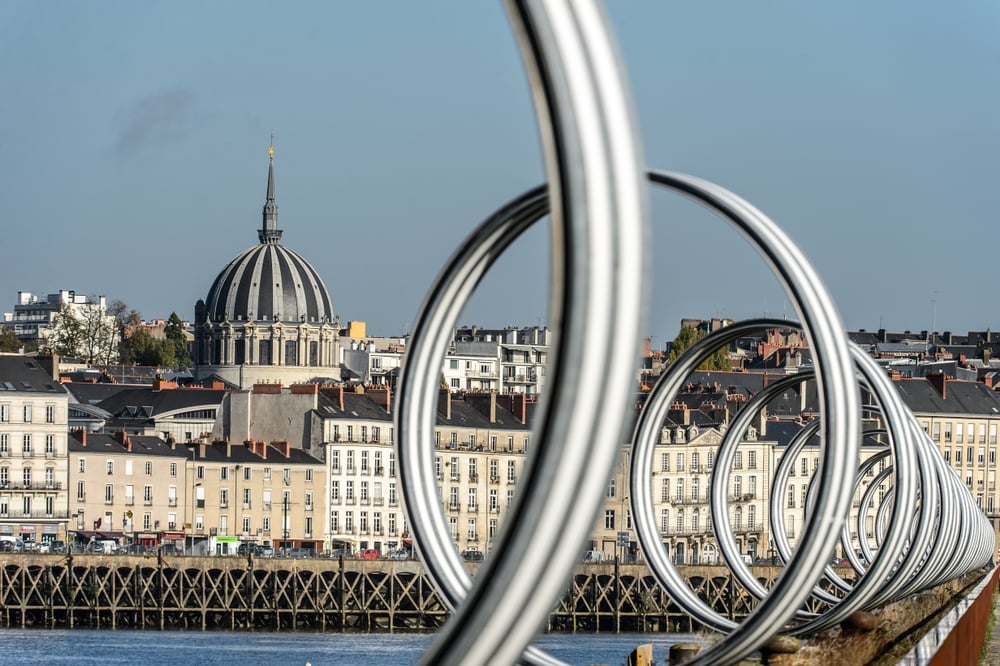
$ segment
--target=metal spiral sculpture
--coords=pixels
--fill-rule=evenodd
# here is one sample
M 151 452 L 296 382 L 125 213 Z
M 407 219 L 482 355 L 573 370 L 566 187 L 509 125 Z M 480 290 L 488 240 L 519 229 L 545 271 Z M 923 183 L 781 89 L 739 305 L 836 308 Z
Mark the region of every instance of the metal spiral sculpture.
M 785 234 L 755 207 L 718 185 L 683 174 L 644 171 L 622 69 L 600 8 L 588 0 L 511 0 L 506 3 L 533 88 L 549 182 L 511 201 L 484 221 L 454 253 L 431 288 L 416 320 L 402 376 L 396 414 L 400 473 L 411 533 L 437 592 L 454 613 L 424 656 L 424 663 L 561 664 L 529 644 L 564 591 L 592 529 L 622 443 L 631 440 L 630 497 L 639 542 L 653 575 L 687 613 L 726 636 L 701 654 L 697 663 L 732 663 L 753 652 L 778 632 L 804 636 L 831 627 L 857 610 L 878 607 L 985 565 L 993 552 L 993 532 L 981 511 L 902 403 L 881 368 L 848 342 L 838 313 L 815 271 Z M 764 589 L 744 564 L 728 526 L 727 474 L 744 432 L 766 403 L 788 386 L 784 380 L 773 384 L 745 404 L 725 434 L 713 472 L 711 494 L 712 522 L 725 563 L 759 603 L 741 624 L 718 615 L 687 587 L 666 554 L 656 527 L 649 484 L 653 451 L 670 404 L 693 370 L 714 351 L 743 335 L 790 322 L 763 320 L 741 322 L 702 339 L 677 359 L 656 383 L 636 423 L 633 415 L 634 375 L 648 304 L 646 181 L 682 193 L 718 213 L 760 253 L 792 300 L 816 362 L 813 372 L 786 380 L 816 382 L 821 414 L 791 444 L 771 480 L 772 488 L 783 488 L 798 450 L 814 435 L 820 441 L 820 463 L 809 488 L 805 528 L 793 550 L 786 538 L 779 504 L 771 507 L 771 529 L 785 570 L 770 589 Z M 547 388 L 533 425 L 531 458 L 489 555 L 473 582 L 449 535 L 434 472 L 434 430 L 441 362 L 461 309 L 491 265 L 527 228 L 548 214 L 552 223 L 552 325 L 558 335 L 547 371 Z M 876 525 L 875 543 L 853 543 L 846 519 L 856 494 L 861 492 L 857 535 L 871 514 Z M 842 580 L 828 565 L 839 540 L 857 574 L 854 584 Z M 867 436 L 885 443 L 885 451 L 860 464 L 861 441 Z M 890 460 L 862 493 L 862 478 L 882 460 Z M 874 488 L 891 482 L 893 490 L 875 507 Z M 810 597 L 826 606 L 821 613 L 803 611 Z M 862 423 L 877 422 L 878 428 L 863 430 Z

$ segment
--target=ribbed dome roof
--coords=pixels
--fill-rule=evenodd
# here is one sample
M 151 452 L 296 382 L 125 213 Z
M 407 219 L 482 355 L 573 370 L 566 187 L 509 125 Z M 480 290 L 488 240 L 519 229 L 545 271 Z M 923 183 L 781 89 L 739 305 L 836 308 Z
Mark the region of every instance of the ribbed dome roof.
M 206 311 L 209 320 L 218 322 L 227 317 L 231 321 L 280 321 L 290 323 L 333 321 L 334 314 L 330 295 L 318 273 L 306 260 L 292 250 L 275 243 L 262 243 L 243 251 L 222 270 L 210 288 L 206 302 Z
M 274 145 L 269 148 L 269 166 L 266 201 L 263 208 L 263 222 L 258 234 L 260 244 L 246 249 L 226 265 L 212 284 L 205 303 L 207 320 L 218 322 L 226 318 L 232 321 L 243 321 L 301 323 L 320 323 L 335 320 L 329 293 L 316 270 L 302 256 L 279 244 L 283 232 L 277 227 L 278 209 L 275 198 L 274 173 Z

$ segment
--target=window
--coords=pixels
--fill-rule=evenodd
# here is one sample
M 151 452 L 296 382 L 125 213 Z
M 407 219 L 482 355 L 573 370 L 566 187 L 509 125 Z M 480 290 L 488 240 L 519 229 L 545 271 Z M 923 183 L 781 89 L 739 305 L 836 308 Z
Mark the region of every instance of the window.
M 77 499 L 81 501 L 85 499 L 85 483 L 83 480 L 79 480 L 77 486 Z
M 354 429 L 353 425 L 348 425 L 347 428 L 347 440 L 351 442 L 355 441 L 354 440 L 354 434 L 353 436 Z
M 714 452 L 709 451 L 707 455 L 707 471 L 711 472 L 714 467 Z
M 961 464 L 962 462 L 962 451 L 961 447 L 959 447 L 955 449 L 955 463 L 957 464 Z
M 616 479 L 611 477 L 606 493 L 606 498 L 610 499 L 616 497 Z
M 45 438 L 45 454 L 48 458 L 54 456 L 55 452 L 55 436 L 51 434 L 47 434 Z
M 131 476 L 133 472 L 133 461 L 128 459 L 124 460 L 125 471 L 125 475 Z
M 265 533 L 270 533 L 271 529 L 271 524 L 270 516 L 264 516 L 262 519 L 262 531 Z
M 369 485 L 367 481 L 361 481 L 359 485 L 360 495 L 360 499 L 363 504 L 367 504 L 369 501 Z
M 339 531 L 339 512 L 333 511 L 332 513 L 331 511 L 330 528 L 331 532 L 335 533 Z
M 360 440 L 363 444 L 368 442 L 368 430 L 367 426 L 363 425 L 360 428 Z M 366 469 L 366 465 L 362 464 L 362 470 Z
M 794 486 L 790 486 L 788 489 L 787 506 L 789 508 L 795 508 L 794 493 Z
M 932 429 L 934 431 L 932 436 L 934 441 L 941 441 L 941 423 L 935 422 Z
M 368 533 L 368 516 L 367 511 L 360 511 L 359 514 L 359 529 L 361 533 Z
M 291 481 L 291 469 L 286 467 L 287 468 L 283 468 L 283 482 L 288 485 Z
M 615 529 L 615 510 L 605 510 L 604 523 L 605 529 L 611 530 Z
M 310 467 L 305 470 L 305 481 L 308 482 L 312 482 L 313 480 L 313 471 Z
M 0 406 L 0 422 L 9 422 L 10 418 L 9 403 L 2 403 Z
M 670 453 L 661 453 L 661 472 L 670 472 Z
M 23 434 L 23 452 L 26 457 L 32 455 L 32 442 L 30 434 Z
M 514 460 L 508 460 L 507 480 L 510 484 L 516 481 L 516 468 Z
M 737 498 L 741 497 L 742 493 L 742 476 L 737 475 L 733 479 L 733 495 Z
M 756 469 L 757 465 L 756 456 L 756 451 L 748 451 L 748 467 L 752 469 Z
M 346 480 L 345 483 L 345 500 L 349 503 L 353 503 L 354 497 L 354 486 L 352 480 Z
M 669 531 L 669 511 L 666 509 L 661 509 L 661 532 L 665 533 Z
M 45 423 L 55 423 L 55 405 L 46 405 L 45 418 Z
M 963 428 L 963 424 L 958 422 L 955 426 L 955 441 L 960 444 L 963 443 L 963 434 L 964 436 Z
M 676 457 L 677 463 L 677 472 L 681 472 L 685 470 L 685 459 L 683 453 L 677 453 Z
M 473 457 L 468 459 L 468 470 L 469 478 L 471 482 L 475 482 L 478 480 L 477 465 L 477 459 Z
M 336 502 L 340 500 L 340 485 L 339 481 L 335 480 L 331 482 L 331 499 Z
M 375 534 L 382 534 L 381 513 L 379 512 L 373 512 L 372 519 L 372 529 Z
M 661 502 L 669 502 L 670 486 L 670 478 L 664 478 L 661 482 Z
M 199 481 L 205 479 L 205 467 L 202 465 L 198 465 L 196 469 L 196 477 Z
M 498 495 L 498 491 L 495 489 L 491 489 L 489 492 L 489 513 L 497 513 L 499 509 Z
M 477 508 L 477 501 L 476 488 L 468 488 L 468 509 L 471 511 L 475 511 Z
M 125 486 L 124 491 L 124 500 L 126 506 L 132 506 L 134 503 L 134 486 L 130 484 Z
M 470 540 L 477 540 L 476 523 L 475 518 L 468 518 L 467 531 L 467 538 Z
M 249 516 L 244 516 L 242 519 L 242 534 L 248 534 L 251 530 L 251 520 Z
M 112 460 L 107 460 L 106 463 L 106 471 L 107 475 L 113 475 L 114 471 L 114 461 Z
M 362 450 L 360 458 L 360 467 L 361 473 L 365 474 L 369 472 L 369 455 L 367 450 Z
M 449 517 L 449 536 L 453 541 L 457 541 L 458 537 L 457 517 Z
M 25 488 L 30 488 L 32 481 L 32 471 L 30 467 L 23 467 L 23 484 Z
M 458 510 L 459 508 L 458 487 L 450 487 L 449 492 L 449 510 Z
M 151 461 L 146 461 L 144 467 L 145 475 L 149 476 L 152 475 L 152 471 L 153 467 Z
M 270 481 L 271 479 L 271 471 L 270 467 L 264 467 L 263 470 L 263 480 L 266 481 Z
M 29 403 L 23 406 L 23 419 L 25 423 L 32 423 L 32 405 Z
M 742 469 L 743 465 L 742 452 L 736 451 L 733 461 L 733 469 Z
M 229 467 L 224 465 L 220 467 L 220 480 L 228 480 L 229 476 Z
M 388 513 L 388 529 L 390 534 L 393 535 L 397 534 L 396 517 L 396 513 Z
M 9 455 L 9 436 L 6 432 L 0 435 L 0 455 L 5 456 Z
M 944 440 L 947 444 L 952 441 L 952 423 L 946 423 L 944 429 Z
M 394 452 L 389 452 L 389 476 L 394 477 L 396 476 L 396 463 L 395 456 Z
M 676 503 L 683 503 L 684 485 L 684 479 L 676 479 Z
M 305 491 L 304 499 L 305 511 L 313 511 L 313 491 Z
M 372 426 L 371 431 L 371 441 L 375 443 L 380 443 L 380 428 L 377 426 Z
M 397 503 L 397 498 L 396 483 L 393 482 L 389 483 L 388 495 L 388 499 L 390 506 L 395 506 Z
M 228 508 L 228 488 L 221 488 L 219 496 L 219 504 L 220 508 Z
M 148 484 L 144 486 L 144 504 L 151 505 L 153 501 L 152 492 L 152 486 Z
M 152 527 L 152 522 L 151 513 L 145 512 L 143 515 L 143 530 L 149 531 Z
M 677 532 L 684 532 L 684 513 L 683 509 L 677 510 L 675 528 Z
M 112 484 L 106 484 L 105 489 L 105 504 L 113 504 L 113 499 L 114 493 Z
M 691 466 L 691 472 L 699 472 L 699 466 L 700 458 L 698 452 L 692 452 L 690 460 Z
M 334 472 L 339 472 L 340 468 L 340 458 L 339 451 L 335 450 L 331 452 L 331 470 Z
M 691 500 L 695 502 L 699 501 L 700 493 L 700 486 L 698 477 L 691 480 Z

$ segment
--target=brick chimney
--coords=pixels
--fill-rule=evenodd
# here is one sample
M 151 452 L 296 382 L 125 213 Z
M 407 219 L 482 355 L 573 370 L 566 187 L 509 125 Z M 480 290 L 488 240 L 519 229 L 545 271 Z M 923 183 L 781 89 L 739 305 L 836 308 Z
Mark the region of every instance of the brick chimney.
M 366 392 L 370 399 L 374 402 L 384 407 L 387 413 L 391 413 L 391 389 L 386 385 L 376 385 L 368 388 Z
M 132 445 L 130 436 L 123 430 L 115 431 L 114 437 L 115 441 L 122 445 L 128 451 L 132 451 Z
M 80 442 L 81 446 L 87 447 L 87 431 L 84 427 L 80 429 L 74 429 L 71 434 L 76 439 Z
M 926 378 L 941 396 L 943 400 L 947 398 L 946 392 L 947 390 L 947 376 L 942 372 L 927 373 Z
M 301 383 L 299 384 L 294 384 L 290 385 L 290 393 L 294 395 L 314 395 L 318 394 L 319 385 L 314 383 Z
M 286 439 L 284 440 L 275 440 L 271 441 L 270 445 L 277 451 L 281 453 L 286 458 L 290 457 L 290 442 Z
M 257 394 L 281 394 L 283 385 L 280 383 L 255 383 L 252 389 L 252 393 Z

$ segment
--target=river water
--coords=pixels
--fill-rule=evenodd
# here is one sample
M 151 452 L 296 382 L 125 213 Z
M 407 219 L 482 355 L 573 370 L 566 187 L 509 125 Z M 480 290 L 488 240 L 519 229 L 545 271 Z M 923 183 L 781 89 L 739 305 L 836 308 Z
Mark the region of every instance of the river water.
M 147 666 L 195 664 L 199 666 L 238 664 L 242 666 L 265 664 L 272 666 L 342 666 L 365 664 L 384 664 L 401 665 L 415 663 L 431 639 L 432 635 L 402 634 L 342 634 L 103 630 L 2 629 L 0 633 L 0 665 L 23 664 L 44 665 L 59 664 L 140 664 Z M 671 644 L 692 641 L 692 636 L 672 634 L 552 634 L 539 637 L 535 645 L 572 665 L 606 664 L 612 666 L 624 664 L 628 653 L 638 645 L 651 642 L 655 661 L 661 663 L 667 658 Z

